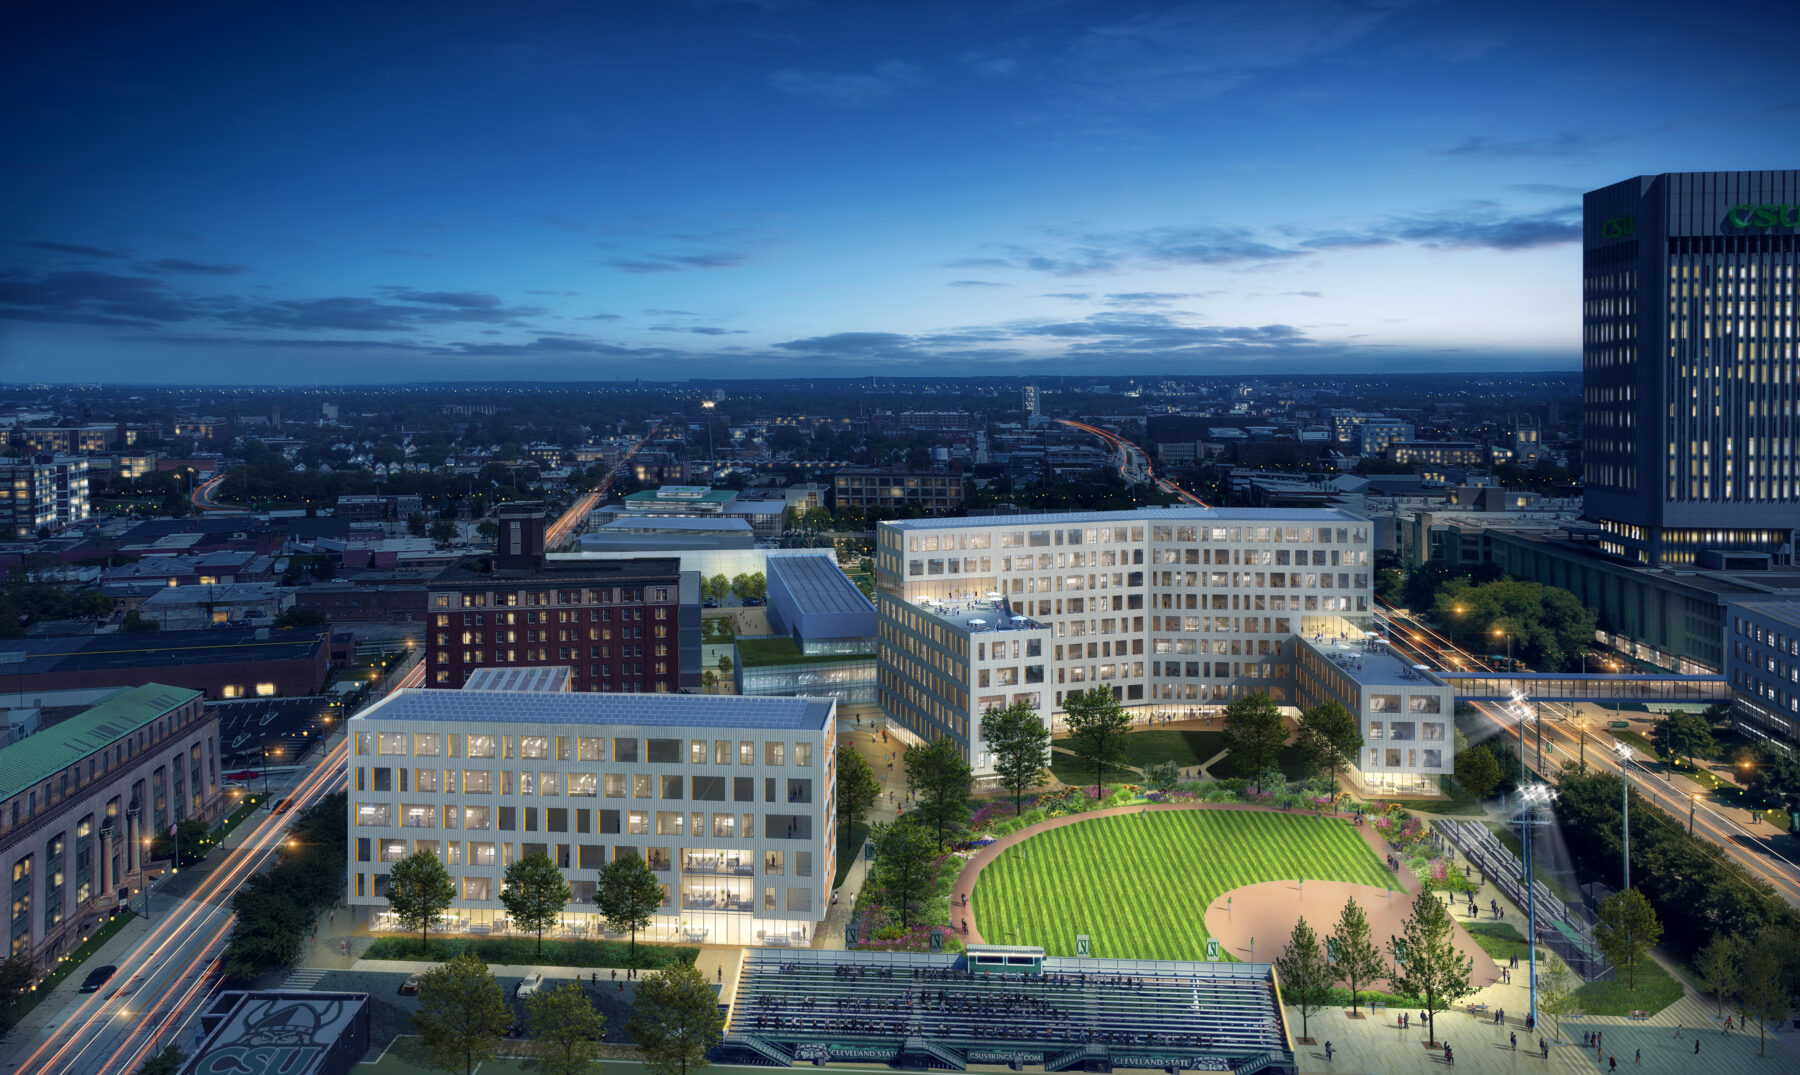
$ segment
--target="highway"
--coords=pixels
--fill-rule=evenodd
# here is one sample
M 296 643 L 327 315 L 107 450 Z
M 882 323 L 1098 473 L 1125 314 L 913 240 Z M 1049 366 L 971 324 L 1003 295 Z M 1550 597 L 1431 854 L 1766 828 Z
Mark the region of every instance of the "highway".
M 554 551 L 566 543 L 596 505 L 604 499 L 618 475 L 630 464 L 632 460 L 656 434 L 660 429 L 660 424 L 654 427 L 623 456 L 618 464 L 609 470 L 599 485 L 593 490 L 581 495 L 546 531 L 546 551 Z
M 127 1075 L 171 1041 L 191 1045 L 196 1018 L 223 982 L 219 962 L 235 919 L 229 907 L 234 893 L 249 877 L 271 863 L 294 818 L 308 806 L 346 786 L 347 738 L 332 748 L 285 793 L 291 808 L 279 813 L 261 812 L 234 831 L 233 842 L 192 893 L 173 899 L 152 894 L 150 929 L 116 963 L 118 970 L 100 991 L 86 995 L 71 993 L 76 986 L 65 981 L 58 990 L 68 997 L 35 1039 L 14 1045 L 15 1071 L 23 1075 Z M 427 668 L 423 655 L 388 685 L 389 690 L 423 685 Z M 69 980 L 76 983 L 101 960 L 93 958 Z M 142 894 L 131 903 L 141 914 Z
M 1779 831 L 1759 821 L 1749 822 L 1707 800 L 1706 790 L 1685 776 L 1676 776 L 1664 767 L 1655 767 L 1631 745 L 1599 731 L 1606 712 L 1595 718 L 1585 717 L 1579 705 L 1525 702 L 1542 717 L 1525 723 L 1526 763 L 1537 768 L 1539 732 L 1545 745 L 1540 773 L 1553 781 L 1563 762 L 1585 760 L 1591 769 L 1615 774 L 1628 767 L 1633 790 L 1659 807 L 1678 828 L 1692 809 L 1695 834 L 1704 836 L 1721 853 L 1773 887 L 1790 904 L 1800 908 L 1800 865 L 1783 858 L 1767 841 Z M 1419 662 L 1436 668 L 1473 669 L 1485 667 L 1485 662 L 1455 646 L 1450 640 L 1415 617 L 1386 607 L 1378 613 L 1392 644 Z M 1510 706 L 1477 702 L 1476 707 L 1502 734 L 1502 740 L 1518 750 L 1521 719 Z
M 1156 477 L 1147 453 L 1136 444 L 1109 430 L 1074 420 L 1057 419 L 1058 423 L 1098 437 L 1119 455 L 1118 473 L 1126 482 L 1136 484 L 1150 484 L 1188 504 L 1200 507 L 1210 507 L 1204 501 L 1168 479 Z

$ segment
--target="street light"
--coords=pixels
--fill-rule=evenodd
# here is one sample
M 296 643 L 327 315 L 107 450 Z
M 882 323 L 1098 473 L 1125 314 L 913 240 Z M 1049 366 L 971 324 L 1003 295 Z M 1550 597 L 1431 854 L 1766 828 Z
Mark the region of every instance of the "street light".
M 1547 823 L 1538 819 L 1538 811 L 1554 801 L 1557 793 L 1549 785 L 1539 783 L 1523 789 L 1520 795 L 1522 806 L 1520 817 L 1524 858 L 1528 919 L 1529 1028 L 1535 1029 L 1538 1022 L 1538 1007 L 1536 966 L 1537 936 L 1535 922 L 1535 878 L 1534 874 L 1533 831 L 1538 825 Z
M 1625 743 L 1615 740 L 1612 746 L 1619 759 L 1621 771 L 1622 793 L 1623 889 L 1630 889 L 1629 816 L 1629 767 L 1632 757 L 1631 748 Z

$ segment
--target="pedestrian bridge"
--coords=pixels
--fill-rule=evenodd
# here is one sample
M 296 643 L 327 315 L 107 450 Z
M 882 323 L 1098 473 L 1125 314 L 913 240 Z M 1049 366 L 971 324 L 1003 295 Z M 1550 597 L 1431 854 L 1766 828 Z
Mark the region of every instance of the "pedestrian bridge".
M 1506 702 L 1520 696 L 1528 701 L 1611 704 L 1682 703 L 1700 705 L 1731 701 L 1731 692 L 1723 675 L 1631 674 L 1500 673 L 1437 670 L 1431 673 L 1453 688 L 1458 701 L 1483 702 Z

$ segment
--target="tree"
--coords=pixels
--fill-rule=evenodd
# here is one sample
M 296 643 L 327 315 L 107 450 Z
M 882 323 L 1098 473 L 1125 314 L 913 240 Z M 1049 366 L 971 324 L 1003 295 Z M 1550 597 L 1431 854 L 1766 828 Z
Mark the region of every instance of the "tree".
M 1484 745 L 1477 745 L 1461 752 L 1455 759 L 1455 778 L 1474 798 L 1483 799 L 1493 792 L 1501 777 L 1499 764 L 1491 750 Z
M 1508 578 L 1474 585 L 1456 579 L 1439 587 L 1433 604 L 1434 618 L 1453 642 L 1476 653 L 1504 652 L 1507 645 L 1504 635 L 1510 635 L 1513 656 L 1541 672 L 1578 670 L 1584 655 L 1594 639 L 1598 612 L 1583 605 L 1573 593 L 1558 587 Z
M 497 540 L 499 535 L 499 527 L 495 520 L 483 519 L 476 523 L 476 533 L 482 541 L 491 543 Z
M 1695 955 L 1694 968 L 1698 982 L 1704 991 L 1715 994 L 1718 1014 L 1723 1016 L 1723 1004 L 1725 997 L 1737 991 L 1739 979 L 1737 955 L 1737 945 L 1734 938 L 1727 936 L 1716 936 Z
M 540 990 L 526 999 L 527 1015 L 533 1038 L 542 1046 L 538 1059 L 546 1075 L 590 1075 L 600 1058 L 600 1046 L 604 1042 L 606 1021 L 604 1014 L 595 1010 L 582 985 L 577 982 L 568 982 L 553 989 Z
M 884 905 L 889 913 L 898 916 L 903 928 L 910 929 L 916 915 L 936 889 L 935 863 L 939 850 L 930 833 L 911 816 L 891 823 L 877 823 L 872 830 L 874 857 L 871 867 L 871 879 L 878 888 L 885 891 Z
M 1635 887 L 1621 891 L 1601 902 L 1595 932 L 1596 941 L 1611 963 L 1626 968 L 1628 973 L 1628 989 L 1635 990 L 1635 968 L 1661 938 L 1663 930 L 1649 901 Z
M 704 692 L 711 692 L 717 687 L 719 680 L 718 674 L 715 670 L 707 669 L 702 671 L 701 679 Z
M 508 865 L 505 871 L 500 899 L 513 923 L 522 929 L 536 933 L 538 954 L 542 953 L 542 935 L 545 929 L 554 924 L 571 897 L 571 891 L 561 872 L 546 854 L 540 852 L 525 856 Z
M 514 1013 L 497 981 L 486 965 L 471 953 L 464 952 L 423 974 L 419 984 L 418 1007 L 410 1022 L 418 1033 L 433 1067 L 472 1075 L 477 1066 L 496 1057 L 498 1046 L 514 1020 Z
M 135 1075 L 177 1075 L 188 1056 L 178 1044 L 171 1043 L 144 1061 L 136 1070 Z
M 691 1070 L 708 1066 L 707 1054 L 717 1045 L 723 1034 L 723 1019 L 714 988 L 694 965 L 680 961 L 646 977 L 640 982 L 629 1028 L 633 1040 L 640 1048 L 650 1075 L 686 1075 Z
M 721 653 L 718 658 L 717 663 L 717 668 L 721 678 L 730 677 L 733 669 L 733 662 L 731 657 L 727 654 Z
M 1538 974 L 1539 1010 L 1551 1017 L 1553 1034 L 1560 1039 L 1560 1019 L 1575 1003 L 1574 991 L 1578 984 L 1577 980 L 1561 959 L 1553 956 L 1541 962 Z
M 1174 761 L 1164 760 L 1149 764 L 1143 769 L 1146 783 L 1155 790 L 1165 792 L 1171 790 L 1181 778 L 1181 769 Z
M 967 824 L 972 812 L 973 773 L 960 744 L 952 737 L 944 736 L 925 746 L 909 747 L 905 753 L 908 793 L 915 801 L 914 818 L 934 830 L 938 848 L 942 847 L 947 837 Z
M 1679 710 L 1668 713 L 1652 726 L 1650 739 L 1657 755 L 1671 761 L 1678 757 L 1686 758 L 1691 767 L 1695 755 L 1709 756 L 1718 752 L 1718 745 L 1712 733 L 1711 726 L 1701 717 Z
M 421 513 L 411 513 L 407 518 L 406 523 L 409 534 L 414 537 L 422 538 L 427 536 L 428 531 L 426 517 Z
M 753 600 L 762 600 L 766 595 L 766 578 L 761 572 L 754 573 L 740 573 L 731 580 L 731 592 L 741 601 L 747 603 Z
M 981 734 L 987 743 L 994 769 L 1003 785 L 1014 792 L 1016 813 L 1021 813 L 1023 792 L 1037 784 L 1049 762 L 1050 731 L 1029 701 L 1019 700 L 1003 708 L 990 708 L 982 717 Z
M 275 620 L 273 626 L 277 629 L 284 630 L 294 628 L 316 627 L 323 626 L 327 621 L 325 615 L 316 609 L 292 606 L 283 611 Z
M 1788 750 L 1759 748 L 1750 769 L 1740 777 L 1748 790 L 1760 798 L 1771 798 L 1781 803 L 1790 815 L 1790 831 L 1795 828 L 1792 815 L 1800 808 L 1800 755 Z
M 294 966 L 300 960 L 302 940 L 311 921 L 311 915 L 292 898 L 275 873 L 259 873 L 251 875 L 232 897 L 233 928 L 224 956 L 224 969 L 229 976 L 255 978 L 271 970 Z
M 1403 925 L 1403 936 L 1390 939 L 1389 950 L 1398 969 L 1391 980 L 1396 992 L 1421 998 L 1428 1022 L 1428 1036 L 1435 1041 L 1435 1013 L 1450 1010 L 1456 1001 L 1472 992 L 1473 960 L 1457 951 L 1453 943 L 1453 924 L 1445 905 L 1430 889 L 1422 889 L 1414 900 L 1411 913 Z
M 1264 772 L 1275 764 L 1288 735 L 1287 728 L 1278 708 L 1266 693 L 1257 692 L 1238 697 L 1227 705 L 1222 721 L 1223 739 L 1234 766 L 1239 772 L 1256 774 L 1258 790 L 1266 790 Z
M 869 810 L 881 796 L 880 780 L 867 759 L 847 741 L 838 746 L 837 755 L 836 796 L 840 832 L 848 834 L 852 828 L 864 821 Z
M 1335 978 L 1314 930 L 1302 916 L 1294 925 L 1286 950 L 1273 962 L 1280 979 L 1282 999 L 1299 1009 L 1302 1016 L 1302 1040 L 1310 1040 L 1308 1021 L 1311 1014 L 1316 1014 L 1329 1004 Z
M 1352 995 L 1353 1013 L 1358 1011 L 1358 995 L 1361 987 L 1379 980 L 1386 968 L 1377 945 L 1373 940 L 1366 914 L 1353 898 L 1348 898 L 1340 914 L 1333 941 L 1336 948 L 1336 980 L 1343 981 L 1348 987 Z
M 1333 793 L 1335 794 L 1339 774 L 1352 764 L 1364 741 L 1354 716 L 1339 702 L 1332 699 L 1303 712 L 1298 723 L 1297 742 L 1304 756 L 1317 768 L 1329 773 Z
M 600 871 L 596 895 L 597 906 L 610 928 L 617 932 L 629 932 L 631 936 L 630 961 L 635 966 L 635 934 L 650 923 L 663 901 L 663 887 L 643 859 L 634 853 L 616 858 Z
M 432 850 L 420 850 L 408 855 L 395 863 L 390 875 L 387 899 L 398 921 L 407 929 L 417 928 L 421 930 L 421 952 L 428 950 L 428 929 L 437 923 L 454 898 L 455 890 L 451 876 Z
M 1103 794 L 1101 787 L 1107 767 L 1119 765 L 1125 755 L 1125 738 L 1132 721 L 1109 687 L 1101 686 L 1085 691 L 1068 693 L 1063 703 L 1068 734 L 1064 744 L 1086 766 L 1093 770 L 1096 780 L 1096 798 Z
M 1780 956 L 1783 945 L 1777 936 L 1779 929 L 1771 926 L 1758 936 L 1756 943 L 1745 946 L 1742 962 L 1742 977 L 1739 988 L 1740 1006 L 1744 1012 L 1757 1018 L 1759 1025 L 1760 1055 L 1766 1056 L 1766 1030 L 1768 1022 L 1785 1020 L 1790 1008 L 1791 995 L 1788 989 Z
M 161 625 L 158 621 L 144 617 L 136 608 L 126 612 L 121 624 L 121 632 L 128 633 L 148 632 L 160 630 Z
M 29 958 L 16 956 L 0 961 L 0 1028 L 10 1027 L 12 1021 L 12 1011 L 35 978 L 34 969 Z
M 457 537 L 457 527 L 453 521 L 439 518 L 429 524 L 428 531 L 430 539 L 437 544 L 448 544 Z
M 703 588 L 703 596 L 711 600 L 717 604 L 721 604 L 732 593 L 731 580 L 725 575 L 721 573 L 705 579 L 702 584 Z

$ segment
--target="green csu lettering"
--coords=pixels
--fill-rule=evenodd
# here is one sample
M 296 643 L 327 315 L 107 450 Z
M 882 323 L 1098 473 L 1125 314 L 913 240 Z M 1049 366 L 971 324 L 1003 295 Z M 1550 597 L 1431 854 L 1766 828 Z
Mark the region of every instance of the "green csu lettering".
M 1606 241 L 1616 241 L 1632 237 L 1635 233 L 1635 214 L 1606 219 L 1601 226 L 1602 239 Z
M 1728 210 L 1727 219 L 1730 226 L 1739 229 L 1756 229 L 1780 227 L 1787 228 L 1800 227 L 1800 205 L 1766 204 L 1758 205 L 1740 204 Z

